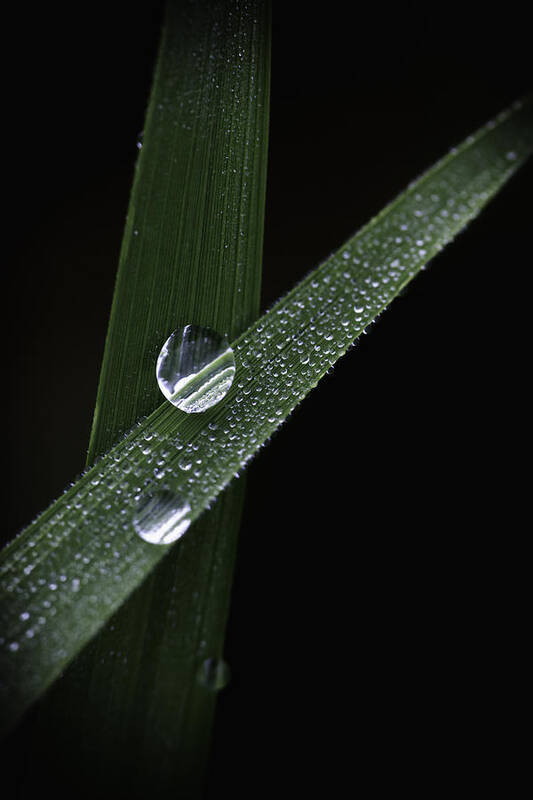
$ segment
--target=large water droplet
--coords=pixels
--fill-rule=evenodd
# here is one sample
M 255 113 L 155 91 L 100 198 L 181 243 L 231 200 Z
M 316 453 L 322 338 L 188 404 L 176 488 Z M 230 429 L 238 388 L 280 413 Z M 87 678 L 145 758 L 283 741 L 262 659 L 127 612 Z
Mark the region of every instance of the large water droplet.
M 235 357 L 226 337 L 222 336 L 211 329 L 194 325 L 188 325 L 173 332 L 163 346 L 158 358 L 156 372 L 159 387 L 164 396 L 175 406 L 188 413 L 202 412 L 221 401 L 230 389 L 235 373 Z
M 198 682 L 211 691 L 218 691 L 222 689 L 229 683 L 230 677 L 230 670 L 228 665 L 223 659 L 209 658 L 202 663 L 198 672 Z
M 133 526 L 141 538 L 152 544 L 164 545 L 172 543 L 185 533 L 190 524 L 189 514 L 191 510 L 190 505 L 177 495 L 169 491 L 159 491 L 144 496 L 139 503 L 135 512 L 133 520 Z

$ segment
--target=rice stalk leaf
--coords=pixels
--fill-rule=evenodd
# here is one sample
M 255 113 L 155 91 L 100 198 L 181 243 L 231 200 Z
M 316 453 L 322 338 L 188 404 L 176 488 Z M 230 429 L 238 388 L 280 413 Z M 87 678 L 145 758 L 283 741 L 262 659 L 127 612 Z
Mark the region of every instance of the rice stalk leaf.
M 262 0 L 244 5 L 230 0 L 194 5 L 172 0 L 168 4 L 134 180 L 122 246 L 88 455 L 88 465 L 110 448 L 137 419 L 155 409 L 162 398 L 154 376 L 154 362 L 162 342 L 172 330 L 186 323 L 208 326 L 234 339 L 259 313 L 269 110 L 270 9 Z M 78 779 L 109 787 L 115 778 L 124 791 L 124 774 L 137 794 L 147 776 L 153 793 L 156 779 L 162 787 L 171 785 L 197 793 L 202 783 L 216 695 L 198 681 L 198 670 L 222 653 L 235 549 L 245 489 L 243 480 L 229 489 L 195 527 L 194 538 L 182 541 L 79 656 L 39 708 L 32 761 L 40 763 L 36 775 L 65 773 L 56 761 L 67 758 Z
M 148 492 L 164 490 L 178 496 L 192 521 L 201 514 L 351 344 L 423 267 L 472 220 L 533 150 L 531 101 L 516 104 L 452 151 L 300 283 L 233 343 L 237 364 L 236 380 L 224 401 L 200 415 L 184 415 L 166 402 L 138 425 L 5 550 L 1 565 L 6 587 L 4 620 L 8 636 L 4 650 L 8 692 L 6 703 L 12 721 L 49 685 L 63 667 L 164 555 L 164 549 L 146 545 L 133 530 L 132 519 L 138 503 Z M 28 638 L 29 618 L 53 606 L 55 613 L 52 624 Z M 49 583 L 61 569 L 64 576 L 63 585 Z M 163 466 L 155 477 L 152 471 L 158 460 Z M 78 565 L 80 559 L 86 563 L 83 572 Z

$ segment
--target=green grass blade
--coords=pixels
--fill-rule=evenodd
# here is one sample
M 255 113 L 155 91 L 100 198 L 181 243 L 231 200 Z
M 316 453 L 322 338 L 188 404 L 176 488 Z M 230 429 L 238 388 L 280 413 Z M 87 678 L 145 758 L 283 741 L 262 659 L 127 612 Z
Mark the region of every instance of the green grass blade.
M 162 548 L 149 547 L 132 531 L 131 518 L 140 494 L 156 486 L 180 494 L 190 505 L 190 518 L 196 519 L 352 343 L 405 286 L 476 215 L 533 150 L 532 106 L 529 102 L 504 113 L 448 155 L 297 286 L 234 342 L 238 374 L 225 401 L 201 415 L 183 415 L 167 403 L 160 406 L 5 550 L 2 565 L 8 592 L 4 606 L 8 639 L 4 649 L 10 713 L 13 719 L 54 679 L 62 668 L 163 556 Z M 54 604 L 53 624 L 26 638 L 29 620 L 21 620 L 21 614 L 44 614 L 43 603 Z M 61 569 L 65 580 L 51 589 L 49 581 Z M 151 471 L 159 459 L 164 465 L 156 478 Z M 78 552 L 85 567 L 78 567 Z
M 254 2 L 244 12 L 232 0 L 221 0 L 191 9 L 186 3 L 175 0 L 169 3 L 130 202 L 110 320 L 88 456 L 88 464 L 108 450 L 125 430 L 160 404 L 161 396 L 154 378 L 154 365 L 163 341 L 175 328 L 188 323 L 210 326 L 234 339 L 257 317 L 260 297 L 268 117 L 268 38 L 265 3 Z
M 154 378 L 154 364 L 163 338 L 185 322 L 207 325 L 235 339 L 259 314 L 268 130 L 270 31 L 268 3 L 254 2 L 243 6 L 230 0 L 194 6 L 175 0 L 168 5 L 129 206 L 89 448 L 88 464 L 111 447 L 136 420 L 159 406 L 161 396 Z M 216 694 L 197 682 L 198 671 L 203 661 L 221 656 L 228 607 L 235 549 L 245 489 L 243 481 L 232 487 L 195 526 L 194 539 L 184 540 L 159 566 L 70 667 L 39 710 L 38 727 L 46 732 L 32 757 L 40 760 L 39 776 L 62 770 L 53 760 L 67 758 L 78 778 L 109 787 L 115 778 L 124 791 L 124 772 L 137 794 L 148 775 L 150 792 L 170 786 L 192 789 L 202 782 Z

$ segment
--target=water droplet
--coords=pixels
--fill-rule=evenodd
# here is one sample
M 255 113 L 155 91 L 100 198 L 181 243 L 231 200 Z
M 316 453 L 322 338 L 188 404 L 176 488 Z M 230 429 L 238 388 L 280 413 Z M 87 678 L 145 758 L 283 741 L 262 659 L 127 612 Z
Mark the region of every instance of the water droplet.
M 230 669 L 226 662 L 222 659 L 212 658 L 208 658 L 202 663 L 198 672 L 198 682 L 206 688 L 213 692 L 221 690 L 229 683 L 230 677 Z
M 211 329 L 194 325 L 189 325 L 174 331 L 164 344 L 158 358 L 156 372 L 159 387 L 164 396 L 175 406 L 188 413 L 202 412 L 221 401 L 230 389 L 235 373 L 235 359 L 226 337 L 222 336 Z
M 191 510 L 190 505 L 177 495 L 169 491 L 161 491 L 148 494 L 141 499 L 137 507 L 133 520 L 133 526 L 140 537 L 151 544 L 165 545 L 173 542 L 183 535 L 190 525 L 189 515 Z

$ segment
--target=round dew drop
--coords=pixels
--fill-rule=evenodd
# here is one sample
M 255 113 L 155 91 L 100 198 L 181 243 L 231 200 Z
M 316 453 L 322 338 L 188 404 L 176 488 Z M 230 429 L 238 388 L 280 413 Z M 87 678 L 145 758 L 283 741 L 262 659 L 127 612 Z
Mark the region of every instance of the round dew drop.
M 209 328 L 195 325 L 187 325 L 172 333 L 163 345 L 157 361 L 156 374 L 159 387 L 164 396 L 176 407 L 187 413 L 197 413 L 202 412 L 220 402 L 227 394 L 232 384 L 236 370 L 234 354 L 226 337 Z
M 198 682 L 208 690 L 214 692 L 221 690 L 229 683 L 230 677 L 230 670 L 228 665 L 223 659 L 213 658 L 209 658 L 204 660 L 199 669 L 197 675 Z
M 142 539 L 151 544 L 164 545 L 170 544 L 182 536 L 190 526 L 190 516 L 191 508 L 188 502 L 184 502 L 180 496 L 169 491 L 160 491 L 145 495 L 139 502 L 133 518 L 133 526 L 137 533 Z

